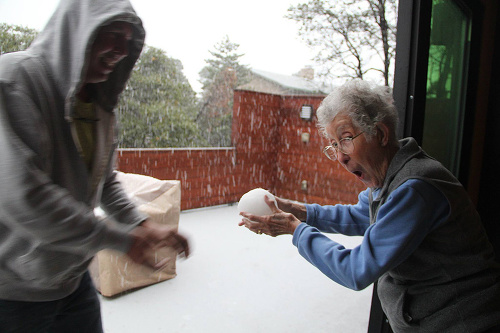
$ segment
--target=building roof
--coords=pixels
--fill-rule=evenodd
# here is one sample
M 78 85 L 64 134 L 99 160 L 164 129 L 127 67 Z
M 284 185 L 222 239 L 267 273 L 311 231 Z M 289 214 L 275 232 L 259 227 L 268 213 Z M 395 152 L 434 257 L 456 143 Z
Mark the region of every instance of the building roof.
M 238 87 L 238 89 L 285 95 L 308 94 L 325 94 L 320 85 L 312 80 L 307 79 L 298 75 L 286 75 L 264 71 L 263 70 L 251 69 L 252 77 L 251 81 L 248 83 Z

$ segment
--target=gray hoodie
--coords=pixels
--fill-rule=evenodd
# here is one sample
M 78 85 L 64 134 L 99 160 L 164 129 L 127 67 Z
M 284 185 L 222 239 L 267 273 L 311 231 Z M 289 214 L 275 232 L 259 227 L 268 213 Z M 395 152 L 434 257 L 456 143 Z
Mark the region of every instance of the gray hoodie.
M 128 232 L 146 218 L 131 203 L 116 180 L 113 166 L 116 143 L 114 108 L 143 46 L 145 33 L 140 20 L 127 0 L 62 0 L 45 28 L 26 51 L 0 55 L 0 300 L 47 301 L 63 298 L 75 290 L 92 257 L 101 249 L 108 248 L 126 252 L 130 248 L 131 239 Z M 107 81 L 93 85 L 93 102 L 97 105 L 96 146 L 92 171 L 88 171 L 80 152 L 78 138 L 74 134 L 73 117 L 76 93 L 81 87 L 91 47 L 99 29 L 114 21 L 127 21 L 133 25 L 133 37 L 129 45 L 129 55 L 117 65 Z M 116 226 L 108 226 L 97 219 L 92 211 L 99 205 L 119 222 Z

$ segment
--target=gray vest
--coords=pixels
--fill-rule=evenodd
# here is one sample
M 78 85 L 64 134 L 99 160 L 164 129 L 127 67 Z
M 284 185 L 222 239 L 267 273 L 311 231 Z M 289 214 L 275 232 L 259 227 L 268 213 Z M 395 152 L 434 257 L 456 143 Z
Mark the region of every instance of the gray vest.
M 412 138 L 401 140 L 401 148 L 391 162 L 383 185 L 377 198 L 370 197 L 370 215 L 371 223 L 376 223 L 377 213 L 391 192 L 409 179 L 421 179 L 436 187 L 446 196 L 450 205 L 450 214 L 447 220 L 429 233 L 415 251 L 402 263 L 379 278 L 378 285 L 378 293 L 383 309 L 387 316 L 394 332 L 481 332 L 488 328 L 500 323 L 500 267 L 494 260 L 494 252 L 481 223 L 479 216 L 463 187 L 453 175 L 437 161 L 426 155 Z

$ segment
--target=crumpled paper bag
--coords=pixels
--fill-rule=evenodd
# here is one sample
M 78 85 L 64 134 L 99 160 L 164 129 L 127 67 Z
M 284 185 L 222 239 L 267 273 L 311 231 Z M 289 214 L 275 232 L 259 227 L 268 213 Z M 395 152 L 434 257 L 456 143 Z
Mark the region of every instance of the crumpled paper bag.
M 112 250 L 101 250 L 94 258 L 90 265 L 89 270 L 97 290 L 104 296 L 113 296 L 123 292 L 157 283 L 172 278 L 176 276 L 176 262 L 177 254 L 172 248 L 158 250 L 151 253 L 148 261 L 156 263 L 162 261 L 167 262 L 161 269 L 157 270 L 134 262 L 123 253 Z M 177 229 L 180 215 L 180 181 L 174 180 L 161 180 L 148 176 L 118 172 L 117 178 L 131 199 L 137 206 L 139 210 L 149 216 L 152 221 L 157 223 L 171 226 Z

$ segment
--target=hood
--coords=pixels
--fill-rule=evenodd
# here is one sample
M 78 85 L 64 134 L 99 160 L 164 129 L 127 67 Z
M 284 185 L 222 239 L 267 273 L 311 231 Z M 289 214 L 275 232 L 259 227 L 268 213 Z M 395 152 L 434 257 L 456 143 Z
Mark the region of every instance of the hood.
M 65 99 L 65 115 L 70 118 L 75 102 L 75 95 L 80 89 L 88 65 L 90 50 L 100 28 L 115 21 L 125 21 L 131 23 L 133 27 L 133 36 L 129 43 L 129 55 L 117 65 L 106 82 L 94 84 L 92 90 L 94 91 L 93 100 L 107 111 L 112 111 L 117 103 L 119 95 L 123 90 L 144 45 L 145 33 L 142 22 L 135 12 L 128 0 L 62 0 L 43 30 L 34 41 L 27 51 L 42 58 L 52 74 L 58 90 Z

